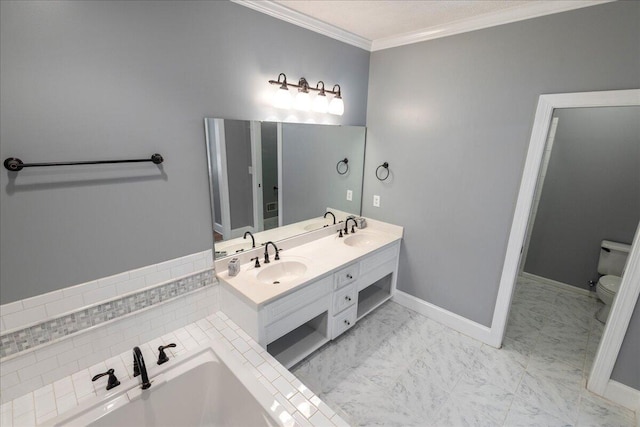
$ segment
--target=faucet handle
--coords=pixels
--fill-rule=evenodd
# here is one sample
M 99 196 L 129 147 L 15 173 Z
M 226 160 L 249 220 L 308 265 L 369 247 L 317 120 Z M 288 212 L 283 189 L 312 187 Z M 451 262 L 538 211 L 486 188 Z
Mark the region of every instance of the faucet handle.
M 108 382 L 106 389 L 107 390 L 109 390 L 119 385 L 120 385 L 120 383 L 114 373 L 114 369 L 109 369 L 109 370 L 103 373 L 95 375 L 92 379 L 92 381 L 96 381 L 98 379 L 106 375 L 109 375 Z
M 339 230 L 339 236 L 337 237 L 342 238 L 343 236 L 343 231 L 341 227 Z
M 355 232 L 356 225 L 354 225 L 356 224 L 352 225 L 351 229 L 351 233 L 355 233 L 356 231 Z
M 254 261 L 255 259 L 255 262 L 254 267 L 257 268 L 261 267 L 259 260 L 259 257 L 254 257 L 256 258 L 251 258 L 250 261 Z
M 276 251 L 275 255 L 274 260 L 280 260 L 279 253 L 282 249 L 276 249 Z
M 160 365 L 165 363 L 170 360 L 169 359 L 164 350 L 167 348 L 175 348 L 177 344 L 173 343 L 171 343 L 163 347 L 162 345 L 158 347 L 159 354 L 157 364 Z

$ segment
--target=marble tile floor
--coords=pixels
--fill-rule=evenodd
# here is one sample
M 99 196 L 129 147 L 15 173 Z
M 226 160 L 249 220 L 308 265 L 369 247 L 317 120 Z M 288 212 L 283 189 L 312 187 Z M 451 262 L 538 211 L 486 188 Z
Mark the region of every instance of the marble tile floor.
M 392 302 L 388 302 L 356 324 L 352 329 L 316 352 L 293 368 L 292 372 L 352 425 L 369 426 L 635 426 L 634 413 L 588 392 L 585 388 L 586 380 L 604 326 L 593 317 L 600 304 L 596 299 L 569 292 L 521 278 L 517 284 L 503 348 L 495 349 Z

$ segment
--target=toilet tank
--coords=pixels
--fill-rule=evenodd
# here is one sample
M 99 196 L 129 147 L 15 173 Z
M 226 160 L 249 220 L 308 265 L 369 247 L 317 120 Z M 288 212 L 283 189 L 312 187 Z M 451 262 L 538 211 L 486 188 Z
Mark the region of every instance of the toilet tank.
M 622 276 L 627 258 L 631 248 L 631 245 L 606 240 L 602 240 L 600 254 L 598 265 L 598 273 L 602 275 L 609 275 Z

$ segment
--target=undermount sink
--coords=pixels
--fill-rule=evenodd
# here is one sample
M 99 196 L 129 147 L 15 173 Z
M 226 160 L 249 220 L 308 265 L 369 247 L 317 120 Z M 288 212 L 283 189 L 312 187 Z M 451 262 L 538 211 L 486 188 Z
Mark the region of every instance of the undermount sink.
M 367 247 L 378 244 L 382 242 L 377 236 L 370 234 L 360 233 L 362 234 L 354 234 L 347 237 L 343 240 L 344 244 L 354 247 Z
M 307 270 L 307 266 L 303 263 L 298 261 L 273 261 L 272 264 L 261 268 L 261 270 L 256 277 L 258 281 L 267 284 L 278 284 L 292 281 L 304 275 Z
M 304 229 L 306 231 L 311 231 L 320 229 L 324 227 L 326 223 L 322 222 L 315 222 L 305 226 Z

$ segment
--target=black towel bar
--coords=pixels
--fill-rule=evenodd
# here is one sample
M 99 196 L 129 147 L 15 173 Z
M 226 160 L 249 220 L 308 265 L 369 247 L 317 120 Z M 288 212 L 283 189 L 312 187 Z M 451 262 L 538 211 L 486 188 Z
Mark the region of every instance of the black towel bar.
M 149 158 L 143 159 L 108 160 L 90 161 L 58 162 L 38 163 L 24 163 L 18 158 L 13 158 L 11 157 L 4 160 L 4 166 L 7 170 L 15 172 L 19 171 L 27 167 L 35 167 L 58 166 L 79 165 L 102 164 L 127 163 L 148 162 L 152 162 L 155 164 L 161 164 L 164 160 L 160 154 L 156 153 Z

